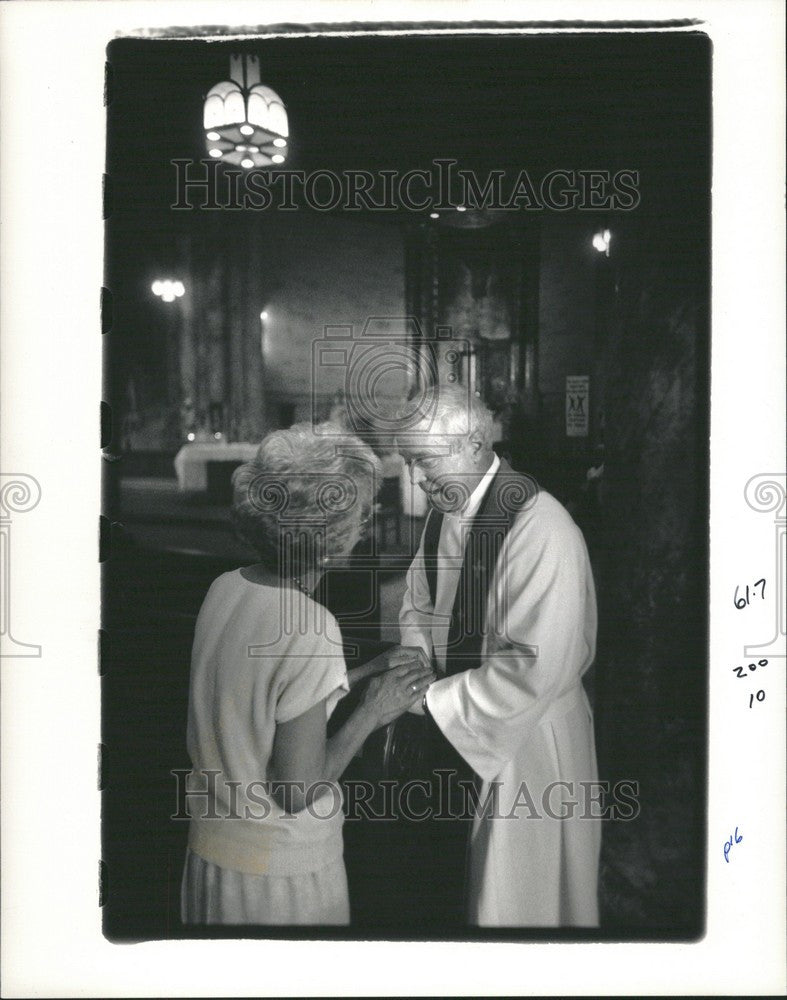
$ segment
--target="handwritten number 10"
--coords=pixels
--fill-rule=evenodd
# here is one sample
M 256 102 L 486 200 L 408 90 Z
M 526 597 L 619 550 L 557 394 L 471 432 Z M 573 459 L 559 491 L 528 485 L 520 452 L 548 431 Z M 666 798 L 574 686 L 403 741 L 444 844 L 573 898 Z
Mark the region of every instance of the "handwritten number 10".
M 755 702 L 763 702 L 765 699 L 765 691 L 761 689 L 754 694 L 750 694 L 749 703 L 749 707 L 752 708 Z M 754 663 L 748 663 L 748 671 L 753 673 L 758 667 L 762 668 L 768 664 L 768 659 L 762 659 Z M 739 666 L 732 669 L 739 679 L 744 679 L 749 675 L 744 672 L 744 666 Z
M 750 589 L 747 583 L 745 591 L 745 596 L 738 597 L 739 587 L 736 587 L 734 597 L 735 608 L 740 610 L 749 605 L 750 601 Z M 761 586 L 761 591 L 759 596 L 764 600 L 764 596 L 766 580 L 764 578 L 755 582 L 753 586 L 755 589 Z

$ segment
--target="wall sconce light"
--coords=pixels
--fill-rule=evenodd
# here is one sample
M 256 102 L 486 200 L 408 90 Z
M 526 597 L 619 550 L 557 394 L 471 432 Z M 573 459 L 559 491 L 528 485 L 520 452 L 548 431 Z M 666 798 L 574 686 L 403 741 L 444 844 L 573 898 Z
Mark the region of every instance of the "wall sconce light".
M 164 280 L 157 280 L 152 283 L 151 288 L 153 294 L 159 297 L 165 302 L 172 302 L 177 298 L 182 297 L 185 293 L 185 287 L 181 281 L 172 281 L 168 279 Z
M 603 231 L 599 231 L 593 236 L 592 243 L 593 247 L 598 251 L 605 254 L 608 258 L 610 255 L 610 250 L 611 234 L 609 229 L 604 229 Z
M 288 130 L 288 116 L 281 98 L 271 89 L 260 82 L 259 58 L 254 55 L 235 55 L 230 57 L 230 79 L 216 84 L 207 94 L 204 104 L 203 120 L 207 153 L 212 157 L 245 169 L 283 163 L 286 157 Z

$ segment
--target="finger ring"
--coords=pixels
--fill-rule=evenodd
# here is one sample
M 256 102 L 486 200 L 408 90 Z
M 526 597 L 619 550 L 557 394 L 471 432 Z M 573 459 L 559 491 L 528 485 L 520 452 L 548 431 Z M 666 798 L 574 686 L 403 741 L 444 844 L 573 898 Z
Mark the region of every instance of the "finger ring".
M 413 683 L 410 686 L 411 690 L 414 692 L 418 691 L 417 690 L 417 684 Z

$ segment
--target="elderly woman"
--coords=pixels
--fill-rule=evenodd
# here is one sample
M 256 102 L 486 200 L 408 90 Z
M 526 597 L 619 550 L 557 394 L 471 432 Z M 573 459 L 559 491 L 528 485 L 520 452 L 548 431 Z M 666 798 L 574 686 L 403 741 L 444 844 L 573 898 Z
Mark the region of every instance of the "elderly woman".
M 342 807 L 338 778 L 368 736 L 420 701 L 434 674 L 418 660 L 407 659 L 372 678 L 356 710 L 333 736 L 327 738 L 326 721 L 349 686 L 340 633 L 334 616 L 310 597 L 327 565 L 347 555 L 359 541 L 372 509 L 378 460 L 367 446 L 328 423 L 315 428 L 302 424 L 266 436 L 254 461 L 237 469 L 233 481 L 233 517 L 239 532 L 260 553 L 260 563 L 221 575 L 211 586 L 198 616 L 192 656 L 187 739 L 193 767 L 186 790 L 190 817 L 189 844 L 182 884 L 181 911 L 185 923 L 240 924 L 345 924 L 350 922 L 347 883 L 342 854 Z

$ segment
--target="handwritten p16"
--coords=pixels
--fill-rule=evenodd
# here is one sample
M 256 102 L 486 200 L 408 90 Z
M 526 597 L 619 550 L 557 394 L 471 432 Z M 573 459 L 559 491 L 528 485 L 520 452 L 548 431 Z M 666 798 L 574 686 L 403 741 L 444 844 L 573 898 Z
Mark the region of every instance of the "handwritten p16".
M 734 840 L 732 835 L 724 844 L 724 858 L 726 863 L 729 863 L 729 855 L 734 843 L 736 844 L 742 842 L 742 835 L 739 836 L 738 831 L 738 827 L 736 826 L 734 834 Z

